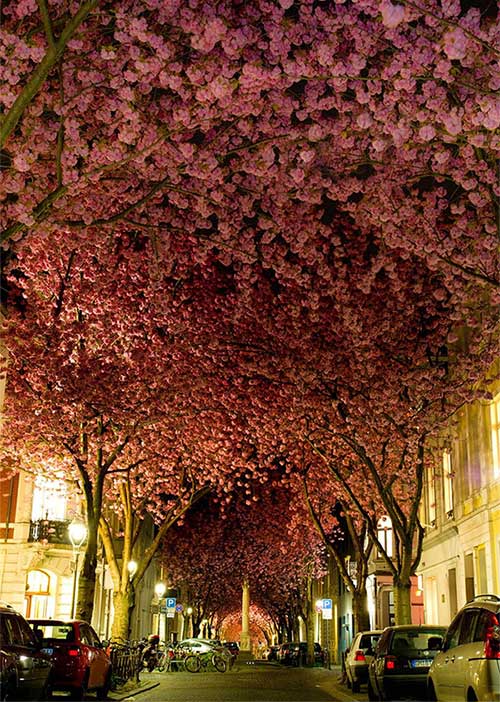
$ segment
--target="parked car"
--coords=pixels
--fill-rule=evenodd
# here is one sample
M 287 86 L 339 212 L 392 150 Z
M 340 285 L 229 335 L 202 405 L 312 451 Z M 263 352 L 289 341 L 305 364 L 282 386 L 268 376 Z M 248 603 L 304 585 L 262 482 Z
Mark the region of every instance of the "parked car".
M 455 617 L 446 632 L 441 651 L 437 653 L 430 668 L 428 678 L 428 695 L 430 700 L 500 700 L 500 595 L 478 595 L 464 606 Z
M 354 638 L 350 647 L 346 652 L 344 661 L 345 669 L 345 676 L 347 685 L 354 692 L 359 692 L 361 684 L 366 684 L 368 681 L 368 669 L 377 643 L 383 630 L 359 631 Z
M 50 686 L 52 690 L 70 692 L 72 699 L 83 700 L 88 689 L 95 691 L 98 699 L 106 699 L 111 683 L 111 660 L 94 629 L 85 621 L 67 621 L 47 619 L 30 619 L 29 621 L 36 635 L 41 642 L 42 650 L 51 658 L 53 667 L 50 678 Z
M 270 645 L 265 653 L 265 659 L 269 661 L 276 661 L 277 659 L 277 654 L 279 650 L 280 646 L 278 645 Z
M 293 666 L 305 665 L 307 656 L 307 642 L 299 642 L 301 643 L 292 644 L 289 654 L 290 664 Z M 324 660 L 324 654 L 320 644 L 316 642 L 314 644 L 314 663 L 323 665 Z
M 208 639 L 188 638 L 181 641 L 177 644 L 177 648 L 185 649 L 190 651 L 194 653 L 205 653 L 209 651 L 214 651 L 221 648 L 221 644 L 218 640 Z
M 291 652 L 294 647 L 298 645 L 298 642 L 283 642 L 280 646 L 277 652 L 277 661 L 284 665 L 291 665 Z
M 50 693 L 49 680 L 51 669 L 50 659 L 41 650 L 41 646 L 29 624 L 25 618 L 10 605 L 0 603 L 0 700 L 17 699 L 34 700 L 47 699 Z
M 235 658 L 238 656 L 239 652 L 239 645 L 237 642 L 233 641 L 227 641 L 223 643 L 223 645 Z
M 372 659 L 369 666 L 368 693 L 369 700 L 392 700 L 407 697 L 419 699 L 425 699 L 427 691 L 427 674 L 433 659 L 442 644 L 446 630 L 445 626 L 425 625 L 400 625 L 385 628 L 380 636 Z

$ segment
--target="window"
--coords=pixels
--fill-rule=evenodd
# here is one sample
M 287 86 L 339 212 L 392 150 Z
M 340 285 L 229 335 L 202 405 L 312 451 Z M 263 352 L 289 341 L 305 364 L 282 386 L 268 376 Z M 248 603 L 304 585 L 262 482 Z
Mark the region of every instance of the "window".
M 443 472 L 444 510 L 447 518 L 449 519 L 453 517 L 454 503 L 453 486 L 454 476 L 452 468 L 451 451 L 448 449 L 443 452 Z
M 377 523 L 377 537 L 380 543 L 384 549 L 388 557 L 393 557 L 393 537 L 392 522 L 390 518 L 386 515 L 382 516 Z
M 33 494 L 32 512 L 31 519 L 35 521 L 43 519 L 54 520 L 63 520 L 66 516 L 67 487 L 65 482 L 61 480 L 53 480 L 42 476 L 38 476 L 35 481 L 35 486 Z
M 459 635 L 462 616 L 458 616 L 451 624 L 446 633 L 443 647 L 445 651 L 458 645 L 458 639 Z
M 500 479 L 500 393 L 494 399 L 490 406 L 491 430 L 492 451 L 493 463 L 493 479 Z
M 476 560 L 477 578 L 479 593 L 487 593 L 488 591 L 487 571 L 486 560 L 486 549 L 484 545 L 476 547 Z
M 432 465 L 428 465 L 426 468 L 426 487 L 427 509 L 427 519 L 429 526 L 435 526 L 436 520 L 436 502 L 435 479 L 434 469 Z
M 474 635 L 477 619 L 479 615 L 479 610 L 475 609 L 470 609 L 463 612 L 461 628 L 458 642 L 459 645 L 469 643 L 474 640 Z
M 466 600 L 469 601 L 473 599 L 475 595 L 474 568 L 473 553 L 465 554 L 464 564 L 465 572 L 465 582 Z
M 44 618 L 50 615 L 49 607 L 50 601 L 50 578 L 48 574 L 39 570 L 33 570 L 28 572 L 27 577 L 25 601 L 26 601 L 26 616 L 29 618 Z

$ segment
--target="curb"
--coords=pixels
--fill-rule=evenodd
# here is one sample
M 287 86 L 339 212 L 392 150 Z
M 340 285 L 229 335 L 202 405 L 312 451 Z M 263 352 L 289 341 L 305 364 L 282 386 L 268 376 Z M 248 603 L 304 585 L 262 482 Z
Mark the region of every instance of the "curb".
M 151 690 L 159 686 L 161 684 L 158 682 L 156 683 L 150 684 L 144 687 L 140 687 L 132 688 L 125 693 L 122 697 L 114 696 L 118 693 L 111 693 L 112 696 L 108 695 L 107 699 L 116 702 L 121 702 L 125 700 L 129 699 L 135 696 Z

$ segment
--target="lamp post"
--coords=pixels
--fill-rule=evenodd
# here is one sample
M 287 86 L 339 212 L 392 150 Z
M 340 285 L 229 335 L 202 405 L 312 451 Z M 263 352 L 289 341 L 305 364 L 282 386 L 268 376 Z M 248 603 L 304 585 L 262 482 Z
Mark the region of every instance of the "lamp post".
M 161 600 L 165 594 L 166 590 L 166 584 L 160 582 L 155 585 L 155 593 L 158 599 L 158 627 L 157 629 L 159 637 L 160 635 L 161 610 Z M 167 622 L 165 622 L 165 640 L 167 640 L 167 632 L 166 630 Z
M 192 638 L 193 636 L 193 628 L 192 617 L 193 611 L 192 607 L 188 607 L 186 611 L 188 619 L 187 622 L 188 625 L 187 630 L 187 637 L 185 638 Z
M 75 517 L 69 525 L 68 528 L 68 535 L 73 548 L 73 552 L 75 556 L 75 566 L 73 578 L 72 600 L 71 609 L 71 617 L 74 619 L 76 615 L 76 600 L 77 584 L 79 572 L 78 570 L 80 549 L 87 537 L 87 528 L 84 522 Z

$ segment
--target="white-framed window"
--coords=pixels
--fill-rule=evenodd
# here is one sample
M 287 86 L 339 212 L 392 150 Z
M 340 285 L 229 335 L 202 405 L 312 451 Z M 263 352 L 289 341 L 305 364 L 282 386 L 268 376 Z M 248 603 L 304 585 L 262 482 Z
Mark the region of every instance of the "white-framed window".
M 490 408 L 491 430 L 492 451 L 493 463 L 492 469 L 493 479 L 500 479 L 500 394 L 498 394 L 491 403 Z
M 35 480 L 35 485 L 33 495 L 31 520 L 35 521 L 43 519 L 54 520 L 64 520 L 66 516 L 67 494 L 67 486 L 64 481 L 47 478 L 43 476 L 37 476 Z
M 393 533 L 392 522 L 389 516 L 385 515 L 379 519 L 377 523 L 377 536 L 378 540 L 383 547 L 388 557 L 393 557 Z
M 425 489 L 427 513 L 427 521 L 429 526 L 434 527 L 436 523 L 436 501 L 435 478 L 435 472 L 432 463 L 426 466 L 426 482 Z
M 447 518 L 449 519 L 453 517 L 454 507 L 454 475 L 452 465 L 452 457 L 450 448 L 443 451 L 442 463 L 443 471 L 443 488 L 444 510 Z

